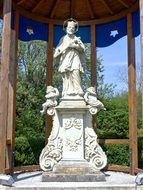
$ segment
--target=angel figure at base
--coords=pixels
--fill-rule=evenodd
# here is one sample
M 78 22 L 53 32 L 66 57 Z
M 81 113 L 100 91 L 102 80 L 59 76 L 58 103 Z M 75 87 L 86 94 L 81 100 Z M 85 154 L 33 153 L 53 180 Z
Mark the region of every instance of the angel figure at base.
M 101 101 L 97 99 L 97 95 L 96 92 L 95 87 L 90 87 L 86 90 L 86 94 L 85 92 L 84 98 L 86 102 L 90 107 L 89 112 L 90 110 L 90 113 L 94 115 L 95 114 L 101 110 L 106 110 L 106 109 Z
M 83 91 L 81 87 L 81 73 L 83 73 L 83 69 L 82 65 L 84 61 L 85 63 L 85 47 L 79 37 L 77 37 L 74 35 L 75 33 L 78 29 L 78 25 L 77 21 L 71 18 L 71 19 L 66 20 L 63 25 L 64 30 L 66 31 L 66 35 L 61 38 L 58 45 L 55 50 L 54 56 L 54 60 L 55 59 L 59 58 L 59 71 L 62 75 L 63 83 L 62 97 L 69 96 L 74 96 L 76 95 L 83 96 Z
M 42 114 L 45 114 L 46 112 L 50 115 L 53 115 L 54 113 L 54 107 L 57 106 L 57 98 L 59 95 L 59 93 L 57 89 L 51 86 L 47 86 L 45 98 L 46 98 L 46 102 L 42 104 L 43 109 L 39 112 Z

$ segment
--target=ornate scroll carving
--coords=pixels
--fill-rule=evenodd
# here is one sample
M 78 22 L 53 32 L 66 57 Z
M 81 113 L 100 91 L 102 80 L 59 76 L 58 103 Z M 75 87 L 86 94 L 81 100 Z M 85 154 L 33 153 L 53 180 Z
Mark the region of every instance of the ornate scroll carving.
M 94 166 L 97 170 L 101 170 L 102 169 L 106 166 L 107 162 L 107 158 L 104 152 L 97 142 L 97 136 L 92 128 L 86 128 L 85 131 L 85 159 L 94 165 Z
M 41 155 L 40 156 L 40 166 L 43 171 L 49 171 L 53 170 L 54 165 L 60 161 L 62 157 L 63 146 L 62 142 L 62 138 L 60 134 L 60 127 L 57 113 L 55 113 L 53 120 L 53 126 L 51 134 L 48 140 L 48 144 L 46 146 L 42 151 Z
M 57 147 L 55 147 L 53 143 L 50 142 L 43 150 L 40 157 L 40 166 L 43 171 L 49 171 L 53 170 L 54 165 L 61 160 L 62 156 L 62 142 L 61 138 L 58 138 L 58 140 L 59 142 Z
M 66 146 L 69 146 L 69 150 L 73 152 L 76 152 L 78 149 L 78 145 L 81 145 L 81 136 L 80 138 L 74 141 L 70 140 L 71 139 L 66 139 Z
M 75 127 L 77 129 L 81 129 L 82 125 L 82 123 L 80 119 L 75 118 L 71 118 L 67 120 L 64 125 L 66 130 L 72 127 Z
M 65 136 L 64 136 L 66 144 L 65 142 L 65 144 L 69 149 L 69 151 L 74 152 L 76 152 L 78 150 L 78 146 L 81 145 L 83 133 L 82 126 L 83 128 L 83 121 L 81 119 L 77 118 L 76 119 L 76 114 L 75 117 L 69 116 L 69 118 L 67 119 L 65 119 L 64 124 Z

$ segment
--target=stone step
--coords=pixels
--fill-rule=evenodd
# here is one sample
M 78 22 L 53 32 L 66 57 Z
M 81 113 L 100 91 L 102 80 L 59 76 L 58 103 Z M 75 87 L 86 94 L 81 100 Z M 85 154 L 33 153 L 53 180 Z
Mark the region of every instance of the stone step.
M 38 171 L 34 172 L 24 172 L 26 173 L 20 172 L 16 173 L 12 176 L 14 181 L 13 186 L 11 187 L 1 186 L 0 184 L 0 190 L 10 190 L 8 189 L 17 190 L 143 190 L 143 185 L 138 186 L 137 187 L 135 182 L 136 176 L 133 176 L 129 174 L 120 172 L 116 172 L 108 171 L 104 172 L 106 181 L 99 182 L 42 182 L 42 176 L 43 172 L 41 171 Z
M 8 189 L 17 190 L 143 190 L 143 186 L 136 186 L 136 184 L 102 184 L 97 182 L 93 183 L 95 182 L 88 183 L 90 182 L 76 183 L 70 183 L 72 182 L 66 183 L 54 183 L 48 182 L 50 183 L 40 182 L 42 183 L 30 184 L 23 184 L 15 186 L 15 185 L 12 187 L 0 186 L 0 190 L 10 190 Z

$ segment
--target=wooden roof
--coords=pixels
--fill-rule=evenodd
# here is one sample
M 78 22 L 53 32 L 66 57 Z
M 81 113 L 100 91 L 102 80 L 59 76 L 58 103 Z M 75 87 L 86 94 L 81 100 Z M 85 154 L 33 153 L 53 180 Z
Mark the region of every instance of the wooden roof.
M 40 18 L 46 20 L 46 19 L 55 20 L 64 20 L 71 17 L 76 19 L 79 21 L 103 20 L 106 20 L 107 18 L 111 19 L 117 15 L 125 15 L 129 10 L 129 12 L 137 9 L 138 8 L 139 0 L 13 0 L 13 6 L 15 9 L 19 9 L 19 11 L 23 14 L 33 18 Z M 2 11 L 2 4 L 3 0 L 1 0 L 0 7 L 1 13 Z

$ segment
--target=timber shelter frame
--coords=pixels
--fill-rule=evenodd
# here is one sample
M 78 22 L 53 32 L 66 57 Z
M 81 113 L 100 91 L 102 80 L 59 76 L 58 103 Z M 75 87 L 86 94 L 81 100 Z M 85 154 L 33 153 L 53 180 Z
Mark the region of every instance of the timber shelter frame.
M 12 173 L 18 169 L 25 170 L 29 170 L 38 169 L 40 166 L 32 166 L 20 168 L 15 168 L 13 165 L 14 137 L 15 126 L 16 116 L 16 92 L 17 70 L 17 56 L 18 46 L 19 24 L 19 16 L 22 15 L 29 18 L 48 24 L 48 37 L 47 66 L 47 85 L 52 85 L 53 72 L 51 72 L 53 68 L 53 28 L 55 24 L 62 25 L 63 21 L 62 19 L 54 18 L 57 7 L 60 0 L 56 0 L 55 3 L 50 13 L 50 18 L 46 18 L 41 16 L 37 14 L 34 14 L 27 10 L 22 8 L 20 5 L 24 4 L 27 0 L 2 0 L 3 9 L 1 6 L 3 13 L 3 30 L 2 43 L 1 66 L 0 93 L 0 173 Z M 129 118 L 129 139 L 98 139 L 101 144 L 104 140 L 104 143 L 110 144 L 127 144 L 129 145 L 131 160 L 130 168 L 123 167 L 119 166 L 110 165 L 108 169 L 119 171 L 125 171 L 134 174 L 139 171 L 138 166 L 138 159 L 137 136 L 137 125 L 136 102 L 136 80 L 135 57 L 135 39 L 132 34 L 132 12 L 139 8 L 140 12 L 140 27 L 141 49 L 142 90 L 143 88 L 143 0 L 136 0 L 133 6 L 128 6 L 127 0 L 117 0 L 117 2 L 120 2 L 126 9 L 119 14 L 113 15 L 112 8 L 107 5 L 106 0 L 99 0 L 109 12 L 112 15 L 106 18 L 95 19 L 95 13 L 91 5 L 91 0 L 85 0 L 87 3 L 87 8 L 90 14 L 91 19 L 83 20 L 79 20 L 79 25 L 90 25 L 91 33 L 90 32 L 91 44 L 91 85 L 96 87 L 96 57 L 97 59 L 95 43 L 96 45 L 96 39 L 95 35 L 96 29 L 96 25 L 118 20 L 119 19 L 125 17 L 127 18 L 127 35 L 128 57 L 128 89 L 129 97 L 128 95 Z M 71 2 L 70 7 L 70 16 L 74 18 L 74 8 L 75 0 L 68 0 Z M 14 21 L 14 27 L 12 30 L 11 25 L 12 12 L 13 8 L 15 10 Z M 40 7 L 40 3 L 45 2 L 41 0 L 33 7 L 33 12 Z M 48 116 L 46 122 L 48 126 L 52 127 L 52 119 Z M 50 131 L 46 129 L 46 137 L 50 136 L 49 135 Z M 142 100 L 143 98 L 143 92 L 142 94 Z M 143 109 L 143 102 L 142 107 Z

